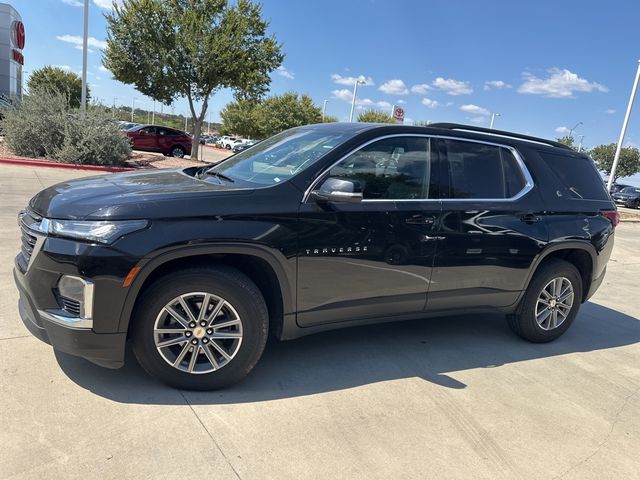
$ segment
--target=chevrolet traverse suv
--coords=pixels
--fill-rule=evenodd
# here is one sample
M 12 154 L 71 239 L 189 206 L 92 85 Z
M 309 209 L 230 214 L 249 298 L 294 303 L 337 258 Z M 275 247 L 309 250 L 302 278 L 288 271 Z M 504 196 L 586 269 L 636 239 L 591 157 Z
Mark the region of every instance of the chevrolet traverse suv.
M 29 331 L 55 348 L 112 369 L 123 366 L 127 342 L 145 371 L 176 388 L 215 390 L 244 378 L 259 360 L 269 335 L 282 340 L 333 328 L 402 319 L 491 311 L 505 314 L 512 331 L 531 342 L 548 342 L 562 335 L 574 321 L 581 303 L 587 301 L 603 281 L 619 215 L 591 159 L 558 143 L 534 137 L 455 124 L 438 124 L 422 127 L 335 123 L 305 126 L 284 131 L 216 165 L 173 170 L 106 175 L 60 183 L 37 194 L 19 217 L 23 244 L 15 262 L 14 276 L 20 295 L 19 312 Z

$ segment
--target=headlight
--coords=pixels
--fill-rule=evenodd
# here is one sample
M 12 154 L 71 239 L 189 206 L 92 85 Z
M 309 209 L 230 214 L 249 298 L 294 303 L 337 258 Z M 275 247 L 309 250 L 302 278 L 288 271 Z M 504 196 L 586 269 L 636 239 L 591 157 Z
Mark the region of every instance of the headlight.
M 146 228 L 148 224 L 148 220 L 107 221 L 85 221 L 69 220 L 43 219 L 42 226 L 47 233 L 57 236 L 109 244 L 126 234 Z

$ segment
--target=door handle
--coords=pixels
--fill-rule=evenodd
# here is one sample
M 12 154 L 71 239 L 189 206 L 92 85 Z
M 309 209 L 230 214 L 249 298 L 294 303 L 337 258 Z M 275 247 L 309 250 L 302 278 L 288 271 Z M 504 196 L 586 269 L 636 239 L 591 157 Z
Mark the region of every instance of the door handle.
M 435 221 L 435 216 L 414 215 L 404 220 L 406 221 L 404 222 L 408 224 L 419 225 L 433 225 Z
M 541 219 L 540 217 L 532 213 L 523 214 L 520 218 L 521 221 L 528 224 L 538 223 Z

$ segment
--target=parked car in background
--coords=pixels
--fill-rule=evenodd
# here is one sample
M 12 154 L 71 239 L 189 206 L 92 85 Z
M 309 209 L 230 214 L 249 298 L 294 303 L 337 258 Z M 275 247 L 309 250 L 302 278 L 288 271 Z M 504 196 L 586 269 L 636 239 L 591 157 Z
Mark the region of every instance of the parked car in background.
M 619 191 L 612 194 L 612 197 L 616 203 L 630 208 L 640 208 L 640 187 L 627 186 Z
M 140 126 L 140 124 L 131 122 L 120 121 L 119 123 L 118 121 L 118 126 L 120 129 L 124 131 Z
M 237 153 L 247 149 L 248 148 L 256 144 L 258 142 L 253 140 L 248 140 L 250 141 L 244 141 L 240 143 L 236 143 L 231 150 L 235 153 Z
M 186 154 L 190 152 L 192 147 L 192 138 L 185 132 L 167 127 L 151 125 L 141 125 L 125 131 L 127 135 L 131 140 L 133 149 L 154 152 L 159 152 L 169 156 L 181 158 Z
M 614 194 L 619 192 L 625 188 L 631 187 L 631 185 L 613 183 L 611 189 L 610 188 L 610 193 Z
M 242 142 L 242 140 L 241 140 L 236 137 L 227 136 L 223 136 L 220 142 L 219 143 L 222 148 L 227 148 L 225 149 L 231 150 L 236 143 L 238 142 Z

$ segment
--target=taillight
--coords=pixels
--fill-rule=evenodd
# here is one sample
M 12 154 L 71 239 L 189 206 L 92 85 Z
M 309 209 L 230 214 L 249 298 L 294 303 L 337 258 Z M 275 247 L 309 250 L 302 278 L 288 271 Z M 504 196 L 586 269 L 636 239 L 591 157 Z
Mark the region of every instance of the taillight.
M 616 210 L 603 210 L 602 212 L 601 210 L 601 215 L 606 218 L 612 223 L 613 227 L 616 227 L 620 222 L 620 215 L 618 211 Z

